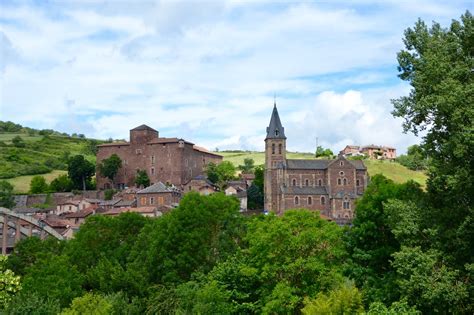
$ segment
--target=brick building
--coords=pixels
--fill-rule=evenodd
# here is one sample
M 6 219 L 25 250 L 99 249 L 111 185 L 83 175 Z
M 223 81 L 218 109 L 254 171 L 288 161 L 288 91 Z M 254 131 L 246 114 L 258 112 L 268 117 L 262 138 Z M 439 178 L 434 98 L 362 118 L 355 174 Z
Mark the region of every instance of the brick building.
M 204 173 L 205 166 L 210 162 L 219 163 L 222 161 L 222 156 L 215 154 L 182 139 L 176 138 L 167 138 L 159 137 L 159 132 L 145 125 L 142 125 L 130 130 L 130 142 L 117 142 L 99 145 L 97 155 L 97 166 L 104 159 L 108 158 L 113 154 L 117 154 L 122 160 L 122 165 L 114 181 L 115 187 L 121 189 L 134 186 L 135 176 L 138 170 L 146 170 L 152 184 L 153 183 L 161 182 L 170 184 L 180 188 L 191 179 L 196 176 Z M 112 188 L 112 182 L 104 177 L 97 170 L 96 174 L 97 182 L 97 189 L 103 189 Z
M 348 223 L 353 218 L 355 201 L 365 190 L 367 183 L 367 170 L 362 161 L 351 161 L 346 159 L 341 155 L 335 160 L 321 160 L 317 159 L 307 160 L 286 158 L 286 136 L 275 104 L 272 114 L 265 141 L 265 173 L 264 177 L 265 197 L 265 209 L 281 214 L 288 209 L 299 208 L 304 208 L 317 211 L 338 223 Z

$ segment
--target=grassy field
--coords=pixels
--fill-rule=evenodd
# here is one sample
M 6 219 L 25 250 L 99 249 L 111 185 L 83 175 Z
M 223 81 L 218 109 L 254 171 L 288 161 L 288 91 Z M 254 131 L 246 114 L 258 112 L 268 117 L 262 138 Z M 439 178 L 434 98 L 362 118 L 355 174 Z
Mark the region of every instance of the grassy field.
M 26 176 L 21 176 L 9 179 L 5 180 L 9 182 L 14 186 L 14 193 L 26 193 L 29 191 L 31 179 L 35 176 L 33 175 L 28 175 Z M 60 170 L 59 170 L 55 170 L 50 173 L 44 174 L 40 176 L 44 176 L 48 184 L 54 179 L 59 176 L 68 172 Z
M 392 179 L 394 182 L 401 183 L 405 182 L 409 180 L 413 180 L 419 183 L 424 187 L 426 182 L 427 177 L 424 172 L 410 170 L 400 164 L 393 162 L 373 160 L 365 160 L 364 162 L 367 167 L 369 175 L 372 176 L 376 174 L 382 174 L 388 178 Z M 243 151 L 241 152 L 216 152 L 224 157 L 224 160 L 230 161 L 237 166 L 243 164 L 244 158 L 252 158 L 255 162 L 256 165 L 260 165 L 264 164 L 264 158 L 265 160 L 264 152 L 259 152 Z M 287 158 L 292 159 L 313 159 L 314 155 L 310 153 L 287 152 Z
M 11 144 L 11 141 L 14 137 L 19 136 L 25 141 L 31 142 L 34 141 L 40 141 L 43 137 L 44 136 L 35 135 L 31 136 L 27 134 L 21 133 L 0 133 L 0 141 L 4 142 L 7 144 Z

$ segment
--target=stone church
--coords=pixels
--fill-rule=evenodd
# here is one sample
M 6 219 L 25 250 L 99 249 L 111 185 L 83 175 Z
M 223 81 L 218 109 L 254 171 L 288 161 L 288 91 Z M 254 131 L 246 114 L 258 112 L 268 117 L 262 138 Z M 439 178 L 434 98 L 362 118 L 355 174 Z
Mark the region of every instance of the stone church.
M 368 178 L 367 170 L 363 162 L 359 160 L 347 160 L 341 155 L 336 159 L 332 160 L 312 159 L 286 159 L 286 136 L 275 103 L 265 139 L 265 173 L 264 177 L 265 197 L 264 209 L 280 214 L 284 213 L 287 209 L 302 208 L 318 211 L 324 216 L 341 224 L 349 223 L 354 216 L 355 200 L 362 195 L 366 187 Z
M 130 130 L 130 142 L 115 142 L 98 145 L 97 160 L 97 165 L 99 165 L 103 159 L 109 158 L 112 154 L 117 154 L 122 160 L 122 166 L 116 176 L 114 188 L 121 189 L 134 186 L 135 176 L 139 170 L 145 170 L 152 184 L 160 182 L 173 185 L 180 188 L 194 177 L 204 174 L 206 166 L 211 162 L 218 164 L 222 161 L 222 156 L 210 152 L 201 147 L 197 146 L 190 142 L 179 138 L 169 138 L 159 137 L 159 132 L 146 125 L 142 125 Z M 96 175 L 97 185 L 97 189 L 103 189 L 112 188 L 112 182 L 108 179 L 102 176 L 97 169 Z

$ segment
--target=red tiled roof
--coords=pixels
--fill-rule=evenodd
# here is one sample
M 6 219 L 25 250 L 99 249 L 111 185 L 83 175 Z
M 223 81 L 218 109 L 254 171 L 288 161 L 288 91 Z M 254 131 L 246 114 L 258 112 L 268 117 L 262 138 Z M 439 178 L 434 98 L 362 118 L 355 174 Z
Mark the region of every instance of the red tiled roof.
M 84 218 L 88 216 L 93 214 L 94 212 L 94 208 L 90 207 L 87 208 L 79 211 L 78 211 L 74 213 L 70 213 L 65 215 L 65 218 Z

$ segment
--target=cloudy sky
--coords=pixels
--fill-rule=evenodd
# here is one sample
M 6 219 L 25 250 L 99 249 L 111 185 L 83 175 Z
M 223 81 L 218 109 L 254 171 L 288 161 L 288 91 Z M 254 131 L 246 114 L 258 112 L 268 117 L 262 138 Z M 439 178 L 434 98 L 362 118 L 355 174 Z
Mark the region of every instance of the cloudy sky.
M 160 131 L 162 137 L 181 137 L 212 149 L 250 149 L 263 150 L 263 141 L 273 105 L 274 94 L 286 132 L 288 149 L 294 151 L 314 151 L 317 136 L 319 144 L 337 151 L 347 144 L 383 144 L 395 146 L 403 153 L 408 145 L 420 142 L 416 137 L 402 133 L 401 122 L 391 116 L 391 99 L 407 94 L 411 87 L 397 78 L 396 52 L 403 48 L 403 31 L 421 18 L 430 24 L 434 20 L 445 26 L 468 10 L 474 11 L 473 1 L 303 1 L 185 1 L 181 2 L 128 0 L 106 1 L 15 1 L 1 0 L 0 5 L 0 120 L 10 120 L 30 127 L 54 129 L 70 133 L 82 133 L 95 138 L 128 138 L 128 130 L 144 123 Z

